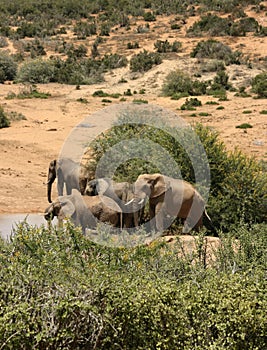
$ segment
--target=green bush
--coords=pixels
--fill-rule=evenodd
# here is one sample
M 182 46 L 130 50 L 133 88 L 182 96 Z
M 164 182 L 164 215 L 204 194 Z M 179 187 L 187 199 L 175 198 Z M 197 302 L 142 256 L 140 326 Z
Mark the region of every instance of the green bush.
M 159 54 L 160 53 L 154 53 L 146 51 L 148 50 L 143 50 L 143 52 L 141 52 L 133 56 L 130 60 L 130 70 L 134 72 L 145 72 L 151 69 L 154 65 L 158 65 L 162 63 L 162 59 Z
M 4 110 L 2 106 L 0 106 L 0 129 L 6 127 L 8 127 L 10 125 L 10 121 L 7 115 L 4 111 Z
M 43 60 L 39 58 L 36 59 L 24 62 L 20 67 L 18 71 L 17 78 L 19 82 L 41 83 L 48 83 L 55 80 L 55 66 L 53 61 L 51 60 Z
M 160 53 L 173 52 L 178 52 L 181 48 L 182 44 L 180 42 L 176 41 L 174 41 L 171 45 L 168 40 L 162 41 L 164 40 L 157 40 L 154 44 L 155 49 Z
M 201 106 L 202 105 L 201 101 L 200 101 L 196 98 L 189 98 L 191 99 L 186 99 L 186 100 L 182 106 L 181 105 L 181 110 L 195 110 L 195 107 Z
M 267 72 L 265 72 L 255 76 L 252 81 L 252 91 L 256 93 L 257 94 L 259 98 L 266 98 L 267 96 Z
M 140 47 L 138 42 L 133 42 L 135 43 L 129 42 L 127 44 L 127 49 L 135 49 Z
M 200 20 L 194 23 L 187 31 L 187 35 L 190 36 L 203 36 L 207 35 L 214 36 L 221 36 L 230 35 L 230 28 L 229 23 L 232 23 L 231 19 L 220 17 L 219 16 L 209 13 L 205 16 L 202 16 Z
M 175 96 L 180 97 L 192 95 L 201 95 L 206 93 L 207 83 L 198 81 L 197 80 L 193 81 L 188 74 L 181 70 L 177 70 L 171 72 L 167 75 L 163 85 L 162 90 L 164 96 L 168 96 L 175 97 Z
M 265 277 L 266 266 L 266 225 L 256 225 L 250 229 L 244 226 L 238 229 L 240 238 L 237 249 L 236 241 L 229 236 L 222 238 L 222 244 L 217 254 L 216 262 L 207 269 L 199 256 L 205 255 L 205 246 L 199 237 L 194 237 L 200 251 L 186 255 L 183 251 L 179 237 L 171 247 L 163 243 L 154 243 L 148 247 L 140 246 L 133 248 L 110 248 L 94 244 L 68 223 L 60 230 L 31 227 L 25 222 L 18 226 L 10 243 L 0 240 L 0 256 L 2 268 L 0 270 L 0 346 L 4 349 L 100 349 L 160 349 L 164 350 L 255 349 L 265 349 L 267 345 L 266 335 L 267 281 Z
M 116 54 L 106 54 L 102 59 L 101 64 L 104 68 L 106 70 L 114 69 L 124 67 L 126 67 L 128 63 L 128 61 L 126 57 L 115 53 Z
M 77 39 L 84 39 L 89 36 L 96 35 L 97 31 L 97 27 L 95 22 L 94 21 L 90 22 L 79 21 L 75 24 L 74 29 L 74 34 L 77 35 Z
M 208 13 L 206 16 L 202 16 L 200 20 L 194 23 L 187 31 L 187 36 L 204 36 L 205 34 L 211 36 L 224 36 L 228 35 L 235 36 L 245 36 L 247 32 L 252 32 L 259 33 L 260 29 L 258 22 L 253 18 L 249 17 L 243 18 L 237 21 L 235 21 L 229 17 L 225 18 L 224 17 L 220 17 L 214 14 Z
M 0 52 L 0 83 L 4 83 L 7 80 L 11 80 L 11 81 L 15 79 L 17 71 L 17 64 L 11 56 L 4 52 Z
M 210 39 L 206 41 L 200 41 L 196 46 L 191 53 L 191 57 L 204 58 L 208 58 L 212 59 L 223 60 L 227 65 L 230 64 L 236 64 L 240 63 L 239 61 L 239 57 L 240 53 L 236 52 L 234 54 L 230 47 L 218 41 L 213 39 Z
M 145 12 L 143 16 L 144 20 L 148 22 L 156 21 L 156 17 L 154 13 L 150 12 Z

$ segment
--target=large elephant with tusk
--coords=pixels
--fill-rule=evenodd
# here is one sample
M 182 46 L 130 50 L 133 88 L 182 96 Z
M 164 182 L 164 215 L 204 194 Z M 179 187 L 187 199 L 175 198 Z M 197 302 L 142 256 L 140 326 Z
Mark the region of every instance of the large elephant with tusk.
M 138 209 L 133 211 L 133 206 L 125 206 L 126 202 L 131 200 L 134 196 L 133 189 L 133 185 L 127 182 L 115 182 L 108 178 L 99 178 L 88 181 L 85 191 L 85 195 L 90 196 L 103 195 L 112 199 L 118 204 L 121 209 L 122 213 L 122 228 L 128 228 L 135 227 L 139 226 L 142 217 L 143 211 Z
M 149 198 L 149 212 L 151 228 L 158 231 L 162 231 L 169 227 L 175 217 L 186 219 L 183 232 L 186 233 L 193 229 L 199 231 L 203 224 L 203 218 L 205 217 L 209 228 L 213 227 L 211 220 L 208 215 L 205 208 L 205 201 L 198 191 L 189 183 L 180 179 L 176 179 L 158 173 L 154 174 L 143 174 L 138 177 L 134 185 L 134 198 L 125 205 L 135 204 L 136 207 L 140 207 L 144 205 L 146 199 Z

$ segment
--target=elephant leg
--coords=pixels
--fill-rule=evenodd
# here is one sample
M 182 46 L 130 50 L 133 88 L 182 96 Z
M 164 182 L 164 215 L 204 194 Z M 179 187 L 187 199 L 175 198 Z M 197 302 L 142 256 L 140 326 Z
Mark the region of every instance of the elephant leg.
M 123 227 L 126 228 L 131 228 L 132 226 L 133 218 L 132 213 L 123 213 Z
M 164 214 L 163 209 L 161 205 L 157 205 L 159 206 L 156 206 L 155 213 L 156 227 L 157 231 L 161 231 L 160 232 L 164 231 Z
M 58 194 L 59 196 L 63 196 L 64 180 L 63 176 L 62 171 L 61 169 L 58 169 L 57 176 L 57 186 Z
M 66 189 L 67 195 L 71 195 L 72 191 L 72 187 L 70 183 L 67 181 L 66 184 Z
M 140 211 L 136 212 L 134 212 L 133 215 L 133 225 L 134 227 L 138 227 L 140 224 L 140 219 L 139 221 L 140 217 Z
M 150 230 L 152 231 L 157 230 L 157 225 L 156 221 L 155 212 L 156 208 L 155 205 L 154 205 L 150 203 L 149 208 L 150 225 Z

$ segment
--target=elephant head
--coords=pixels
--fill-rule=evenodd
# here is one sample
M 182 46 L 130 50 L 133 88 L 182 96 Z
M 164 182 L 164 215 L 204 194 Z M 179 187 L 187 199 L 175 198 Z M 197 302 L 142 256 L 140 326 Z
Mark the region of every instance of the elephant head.
M 118 204 L 121 209 L 122 215 L 122 227 L 128 228 L 138 226 L 140 222 L 143 211 L 135 210 L 129 206 L 125 206 L 125 203 L 130 200 L 133 196 L 133 185 L 127 182 L 121 182 L 117 183 L 108 178 L 102 178 L 98 179 L 95 179 L 88 182 L 86 187 L 85 194 L 89 196 L 94 196 L 99 195 L 111 198 Z
M 61 205 L 59 201 L 54 201 L 56 202 L 52 202 L 46 209 L 44 214 L 44 218 L 48 221 L 49 220 L 53 221 L 54 217 L 58 217 L 61 209 Z
M 160 174 L 142 174 L 144 175 L 140 175 L 134 185 L 134 192 L 136 197 L 141 199 L 141 200 L 146 198 L 147 196 L 151 199 L 158 197 L 162 195 L 167 192 L 170 188 L 170 183 L 165 177 Z

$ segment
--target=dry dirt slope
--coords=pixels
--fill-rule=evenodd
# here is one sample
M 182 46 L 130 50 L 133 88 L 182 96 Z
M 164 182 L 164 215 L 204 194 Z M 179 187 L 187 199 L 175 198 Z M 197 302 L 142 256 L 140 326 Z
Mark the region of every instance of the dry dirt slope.
M 106 74 L 104 83 L 94 85 L 77 87 L 56 84 L 38 85 L 37 90 L 44 92 L 48 92 L 52 95 L 47 99 L 6 100 L 7 95 L 11 92 L 17 93 L 26 87 L 19 84 L 5 84 L 0 87 L 0 103 L 7 112 L 14 112 L 21 113 L 28 119 L 12 123 L 11 127 L 0 130 L 0 147 L 1 151 L 0 170 L 0 212 L 42 212 L 47 205 L 45 184 L 48 165 L 51 159 L 56 158 L 64 141 L 74 126 L 90 115 L 108 105 L 98 98 L 92 96 L 93 92 L 101 89 L 109 93 L 123 93 L 128 89 L 137 93 L 132 96 L 125 96 L 127 103 L 136 99 L 144 99 L 150 103 L 159 105 L 180 115 L 189 123 L 201 122 L 216 129 L 230 150 L 237 146 L 245 152 L 260 159 L 267 160 L 267 126 L 266 115 L 259 113 L 267 109 L 266 100 L 255 99 L 251 97 L 245 98 L 235 97 L 233 93 L 228 93 L 228 101 L 219 102 L 224 109 L 217 109 L 217 105 L 207 105 L 205 102 L 218 99 L 205 96 L 197 98 L 202 101 L 202 106 L 197 109 L 197 116 L 192 117 L 192 112 L 179 110 L 185 99 L 176 101 L 160 96 L 162 85 L 167 74 L 171 71 L 178 68 L 193 73 L 199 66 L 199 61 L 189 58 L 190 51 L 200 39 L 193 38 L 189 39 L 184 36 L 185 27 L 181 32 L 168 32 L 165 24 L 170 22 L 170 18 L 161 17 L 147 35 L 137 37 L 141 44 L 139 50 L 128 52 L 128 59 L 135 53 L 144 49 L 153 50 L 153 44 L 157 38 L 170 41 L 177 40 L 183 42 L 184 52 L 165 57 L 162 64 L 153 68 L 145 74 L 132 74 L 128 67 L 115 70 Z M 241 48 L 244 53 L 250 55 L 252 60 L 266 55 L 267 49 L 266 37 L 262 38 L 249 36 L 238 38 L 216 38 L 228 44 L 234 49 Z M 263 70 L 261 65 L 254 63 L 252 69 L 245 66 L 228 66 L 228 72 L 231 82 L 238 87 Z M 111 35 L 106 45 L 102 46 L 103 53 L 120 50 L 122 43 L 129 42 L 136 38 L 136 34 L 132 33 L 132 37 L 123 38 L 123 29 L 119 29 Z M 245 132 L 235 126 L 245 122 L 250 123 L 253 127 Z M 192 17 L 185 26 L 191 25 L 197 19 Z M 111 99 L 111 103 L 122 103 L 117 99 Z M 139 94 L 141 89 L 145 89 L 145 94 Z M 202 112 L 208 116 L 198 116 Z M 98 129 L 98 122 L 93 126 Z M 122 77 L 126 82 L 121 84 Z M 88 103 L 80 103 L 81 99 Z M 207 74 L 204 79 L 210 79 Z M 259 19 L 266 22 L 266 18 Z

